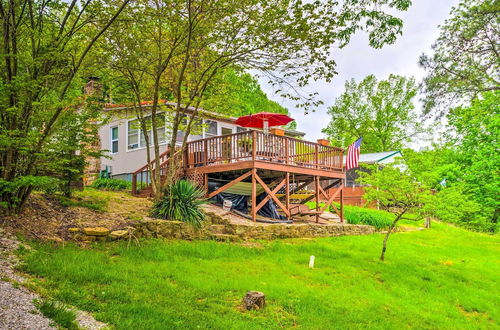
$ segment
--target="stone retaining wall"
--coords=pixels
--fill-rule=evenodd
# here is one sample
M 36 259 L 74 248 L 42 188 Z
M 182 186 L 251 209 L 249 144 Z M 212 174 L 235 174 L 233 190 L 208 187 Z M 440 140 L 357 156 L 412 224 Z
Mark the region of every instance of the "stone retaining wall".
M 207 222 L 201 229 L 196 229 L 186 223 L 179 221 L 169 221 L 152 219 L 139 221 L 134 225 L 135 229 L 134 236 L 141 238 L 152 238 L 156 237 L 171 238 L 196 239 L 213 239 L 229 241 L 235 241 L 253 239 L 301 238 L 324 237 L 350 235 L 364 235 L 376 233 L 375 227 L 364 225 L 340 224 L 262 224 L 256 225 L 232 224 L 215 214 L 209 212 Z
M 206 220 L 201 228 L 197 229 L 184 222 L 155 219 L 146 219 L 131 223 L 127 226 L 113 231 L 104 227 L 81 228 L 73 227 L 67 229 L 67 238 L 83 242 L 91 242 L 97 240 L 110 240 L 140 238 L 150 238 L 195 239 L 212 239 L 224 241 L 237 241 L 253 239 L 303 238 L 324 237 L 350 235 L 364 235 L 376 233 L 375 227 L 364 225 L 342 224 L 316 224 L 312 223 L 292 224 L 235 224 L 224 218 L 212 212 L 208 212 Z

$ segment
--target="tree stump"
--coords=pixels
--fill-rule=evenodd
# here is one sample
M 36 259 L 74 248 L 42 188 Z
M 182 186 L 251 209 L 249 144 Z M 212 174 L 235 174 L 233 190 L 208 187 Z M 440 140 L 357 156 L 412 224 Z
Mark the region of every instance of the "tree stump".
M 264 307 L 265 303 L 265 297 L 264 293 L 256 291 L 248 291 L 243 299 L 243 301 L 244 305 L 247 310 L 258 310 Z

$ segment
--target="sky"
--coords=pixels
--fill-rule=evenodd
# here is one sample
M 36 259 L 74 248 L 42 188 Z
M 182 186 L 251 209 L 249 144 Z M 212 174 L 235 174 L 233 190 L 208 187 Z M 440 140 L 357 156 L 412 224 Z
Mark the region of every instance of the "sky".
M 425 76 L 425 71 L 418 67 L 418 58 L 423 53 L 430 53 L 432 43 L 436 40 L 439 34 L 438 26 L 447 18 L 452 7 L 458 4 L 460 0 L 414 0 L 412 5 L 405 13 L 398 13 L 398 17 L 402 17 L 404 24 L 403 33 L 393 45 L 387 45 L 380 49 L 374 49 L 369 46 L 367 36 L 363 34 L 355 35 L 348 46 L 336 52 L 337 71 L 339 74 L 329 83 L 319 81 L 309 85 L 305 90 L 309 92 L 314 91 L 319 93 L 319 98 L 325 103 L 306 115 L 303 110 L 295 108 L 293 103 L 282 99 L 274 95 L 271 87 L 266 83 L 266 79 L 261 78 L 260 82 L 263 89 L 270 98 L 288 108 L 292 116 L 297 122 L 297 130 L 307 133 L 305 139 L 311 141 L 325 137 L 321 130 L 326 127 L 329 121 L 327 109 L 343 91 L 345 81 L 353 78 L 358 82 L 368 75 L 373 74 L 380 80 L 385 79 L 392 73 L 404 76 L 413 76 L 418 83 Z M 416 98 L 415 102 L 416 110 L 420 112 L 420 102 Z

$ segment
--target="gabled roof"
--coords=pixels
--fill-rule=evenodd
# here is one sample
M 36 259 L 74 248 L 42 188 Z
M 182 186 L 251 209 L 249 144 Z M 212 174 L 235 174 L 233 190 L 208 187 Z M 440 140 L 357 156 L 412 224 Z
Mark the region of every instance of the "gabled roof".
M 359 161 L 359 163 L 371 164 L 380 163 L 390 163 L 394 162 L 395 158 L 398 157 L 402 157 L 402 153 L 399 151 L 385 151 L 387 152 L 368 153 L 360 154 Z M 344 162 L 345 164 L 346 157 L 345 155 L 344 158 Z

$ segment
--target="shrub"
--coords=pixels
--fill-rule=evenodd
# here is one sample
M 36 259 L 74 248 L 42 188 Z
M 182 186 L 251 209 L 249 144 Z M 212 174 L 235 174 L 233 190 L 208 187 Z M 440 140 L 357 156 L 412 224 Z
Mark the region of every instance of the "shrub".
M 163 197 L 153 205 L 151 212 L 152 217 L 171 220 L 177 220 L 186 222 L 196 227 L 200 227 L 205 217 L 204 213 L 200 206 L 207 202 L 204 198 L 205 192 L 190 182 L 185 180 L 179 180 L 172 184 L 166 186 L 163 191 Z
M 344 217 L 347 222 L 353 224 L 359 224 L 370 225 L 378 229 L 384 229 L 389 227 L 394 219 L 394 214 L 384 211 L 365 208 L 353 206 L 344 206 Z M 333 207 L 330 205 L 330 211 L 334 213 Z
M 103 178 L 99 178 L 94 181 L 91 186 L 92 187 L 97 189 L 108 190 L 116 191 L 121 190 L 126 190 L 131 189 L 131 182 L 119 179 Z

